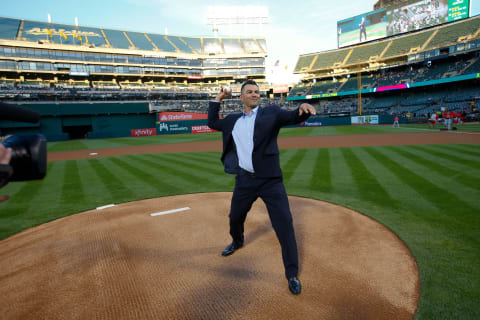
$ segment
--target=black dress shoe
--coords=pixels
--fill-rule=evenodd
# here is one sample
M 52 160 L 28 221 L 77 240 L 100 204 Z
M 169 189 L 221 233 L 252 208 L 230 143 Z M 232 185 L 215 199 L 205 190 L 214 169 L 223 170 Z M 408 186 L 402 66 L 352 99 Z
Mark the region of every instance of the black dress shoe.
M 222 253 L 222 256 L 228 256 L 232 254 L 237 250 L 241 248 L 244 245 L 239 245 L 232 242 L 231 244 L 226 247 Z
M 293 277 L 288 279 L 289 288 L 292 293 L 296 295 L 300 294 L 301 290 L 301 284 L 297 277 Z

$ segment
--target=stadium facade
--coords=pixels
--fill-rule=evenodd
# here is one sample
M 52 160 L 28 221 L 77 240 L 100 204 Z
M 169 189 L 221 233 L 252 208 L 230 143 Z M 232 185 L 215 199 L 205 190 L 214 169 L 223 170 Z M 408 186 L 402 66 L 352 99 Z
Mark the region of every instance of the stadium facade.
M 294 73 L 302 75 L 301 84 L 295 86 L 289 93 L 288 100 L 298 102 L 308 101 L 313 104 L 324 114 L 398 114 L 408 117 L 426 117 L 431 113 L 447 109 L 466 113 L 477 112 L 480 101 L 479 79 L 480 75 L 480 15 L 469 18 L 419 30 L 332 50 L 300 55 L 297 62 Z M 378 12 L 380 0 L 376 5 L 374 13 Z M 392 6 L 393 0 L 387 3 Z
M 239 93 L 238 84 L 249 78 L 260 82 L 264 94 L 271 88 L 265 82 L 265 60 L 267 50 L 265 38 L 189 37 L 68 25 L 8 18 L 0 18 L 0 100 L 21 104 L 42 113 L 42 121 L 36 125 L 6 121 L 0 121 L 1 134 L 38 131 L 43 133 L 51 140 L 61 140 L 70 138 L 123 136 L 130 135 L 131 130 L 155 127 L 158 117 L 154 111 L 174 109 L 182 106 L 182 99 L 189 102 L 192 108 L 201 107 L 202 103 L 194 100 L 206 100 L 218 91 L 220 86 L 231 85 L 235 96 Z

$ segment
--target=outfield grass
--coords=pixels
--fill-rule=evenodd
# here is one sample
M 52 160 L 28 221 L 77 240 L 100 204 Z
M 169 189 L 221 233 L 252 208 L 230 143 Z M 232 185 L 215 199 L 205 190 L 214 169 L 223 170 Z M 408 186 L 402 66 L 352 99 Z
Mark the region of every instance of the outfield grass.
M 75 150 L 96 149 L 131 146 L 189 142 L 208 141 L 220 139 L 220 133 L 216 133 L 193 134 L 184 134 L 164 135 L 140 137 L 131 137 L 104 139 L 48 142 L 48 152 L 74 151 Z M 427 124 L 420 124 L 403 125 L 399 128 L 393 128 L 389 125 L 328 126 L 324 127 L 308 127 L 286 128 L 282 129 L 279 136 L 284 137 L 309 136 L 335 135 L 356 134 L 402 133 L 409 132 L 439 132 L 440 125 L 434 129 L 430 129 Z M 480 124 L 465 124 L 458 127 L 458 131 L 467 131 L 480 132 Z
M 480 281 L 480 217 L 480 145 L 458 144 L 442 145 L 333 148 L 281 150 L 281 162 L 288 194 L 332 202 L 358 211 L 371 217 L 391 229 L 409 247 L 419 266 L 421 286 L 420 302 L 416 317 L 420 319 L 480 319 Z M 178 194 L 221 191 L 232 191 L 233 177 L 223 173 L 219 152 L 203 152 L 199 153 L 132 155 L 105 158 L 49 162 L 47 177 L 41 181 L 12 183 L 1 190 L 0 194 L 10 194 L 12 199 L 0 205 L 0 239 L 41 223 L 103 205 Z M 361 127 L 327 127 L 323 128 L 303 128 L 303 134 L 334 132 L 357 132 Z M 128 139 L 113 139 L 114 143 L 152 142 L 150 139 L 132 138 Z M 169 136 L 176 139 L 219 138 L 218 134 L 201 136 L 192 135 L 188 137 Z M 302 128 L 285 129 L 281 135 L 294 135 L 302 133 Z M 388 126 L 369 126 L 366 130 L 393 131 Z M 167 137 L 153 137 L 164 143 Z M 78 148 L 78 142 L 74 142 L 71 149 Z M 420 129 L 413 126 L 404 130 Z M 82 141 L 85 145 L 91 141 Z M 103 140 L 96 143 L 103 145 Z

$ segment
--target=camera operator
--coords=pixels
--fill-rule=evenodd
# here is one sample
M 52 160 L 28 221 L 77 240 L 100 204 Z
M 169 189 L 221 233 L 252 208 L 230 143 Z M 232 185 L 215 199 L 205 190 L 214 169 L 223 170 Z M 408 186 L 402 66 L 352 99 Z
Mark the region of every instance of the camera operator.
M 6 148 L 2 145 L 4 144 L 0 144 L 0 165 L 8 165 L 10 161 L 12 153 L 12 149 L 10 148 Z M 5 196 L 0 196 L 0 203 L 9 199 L 9 196 L 7 195 L 3 195 Z
M 47 142 L 44 136 L 40 134 L 14 134 L 5 138 L 0 144 L 0 188 L 12 181 L 25 181 L 43 179 L 46 174 L 46 167 L 47 157 L 46 144 Z M 40 121 L 40 114 L 36 111 L 0 102 L 0 119 L 5 120 L 36 123 Z M 8 200 L 10 196 L 0 196 L 0 203 Z

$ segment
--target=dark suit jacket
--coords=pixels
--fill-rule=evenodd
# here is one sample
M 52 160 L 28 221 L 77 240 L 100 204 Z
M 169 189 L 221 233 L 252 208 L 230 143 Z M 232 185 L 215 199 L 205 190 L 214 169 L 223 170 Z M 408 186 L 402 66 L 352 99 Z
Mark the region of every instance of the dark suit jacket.
M 279 131 L 282 126 L 297 124 L 306 120 L 311 114 L 305 114 L 298 116 L 299 110 L 289 111 L 282 109 L 277 106 L 267 106 L 269 107 L 259 108 L 255 121 L 253 138 L 254 142 L 252 157 L 253 166 L 256 176 L 261 177 L 279 177 L 283 175 L 280 167 L 279 152 L 277 141 Z M 209 105 L 208 116 L 208 125 L 211 129 L 222 131 L 223 141 L 223 151 L 221 159 L 224 165 L 225 172 L 232 174 L 238 174 L 240 169 L 238 162 L 238 158 L 232 132 L 236 122 L 243 113 L 237 113 L 229 115 L 223 119 L 219 119 L 219 115 L 220 103 L 211 101 Z

